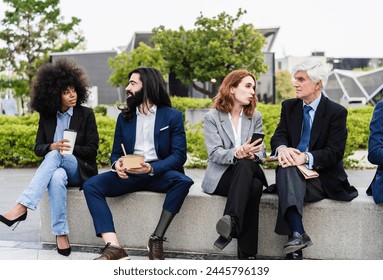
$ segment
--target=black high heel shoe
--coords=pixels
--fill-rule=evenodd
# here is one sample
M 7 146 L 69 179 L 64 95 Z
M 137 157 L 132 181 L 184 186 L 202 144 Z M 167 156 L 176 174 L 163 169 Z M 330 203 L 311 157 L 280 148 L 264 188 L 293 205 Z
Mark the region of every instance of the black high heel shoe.
M 57 239 L 57 235 L 56 237 L 56 241 L 57 249 L 58 253 L 64 256 L 69 256 L 71 253 L 71 246 L 68 246 L 70 247 L 64 249 L 60 249 L 58 246 Z M 69 244 L 69 239 L 67 236 L 67 238 Z
M 13 220 L 9 220 L 0 214 L 0 221 L 4 223 L 5 224 L 10 227 L 15 223 L 17 223 L 13 228 L 12 230 L 15 230 L 19 223 L 22 221 L 26 220 L 27 216 L 27 210 L 26 212 L 17 218 Z

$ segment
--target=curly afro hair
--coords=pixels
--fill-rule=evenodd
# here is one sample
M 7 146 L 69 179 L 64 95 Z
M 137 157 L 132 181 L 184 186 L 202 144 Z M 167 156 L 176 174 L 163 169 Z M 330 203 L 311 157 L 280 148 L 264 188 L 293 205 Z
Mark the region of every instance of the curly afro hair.
M 76 107 L 87 101 L 89 94 L 88 90 L 89 86 L 89 81 L 85 71 L 78 66 L 73 59 L 62 58 L 53 63 L 47 63 L 41 66 L 37 72 L 35 81 L 34 81 L 31 92 L 31 105 L 34 110 L 45 116 L 53 116 L 62 108 L 61 93 L 69 87 L 73 87 L 77 94 L 77 102 Z

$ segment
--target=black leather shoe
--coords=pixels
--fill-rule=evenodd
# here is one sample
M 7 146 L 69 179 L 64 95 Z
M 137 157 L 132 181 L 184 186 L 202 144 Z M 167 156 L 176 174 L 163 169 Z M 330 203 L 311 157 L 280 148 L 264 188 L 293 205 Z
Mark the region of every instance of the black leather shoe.
M 290 253 L 286 254 L 285 259 L 286 260 L 303 260 L 303 254 L 302 250 L 300 250 Z
M 292 253 L 299 250 L 303 249 L 312 245 L 313 244 L 309 236 L 305 233 L 302 234 L 302 235 L 297 232 L 293 232 L 292 236 L 287 242 L 284 246 L 284 253 L 287 254 Z
M 219 235 L 226 239 L 231 239 L 232 237 L 233 226 L 231 216 L 227 215 L 225 215 L 217 222 L 216 226 L 216 230 Z
M 214 242 L 214 247 L 220 250 L 224 249 L 231 241 L 235 231 L 234 229 L 234 225 L 230 216 L 229 215 L 225 215 L 217 222 L 216 226 L 216 230 L 219 235 L 220 235 L 218 239 Z
M 230 240 L 226 239 L 221 236 L 219 236 L 217 240 L 214 243 L 214 247 L 219 250 L 223 250 L 231 241 L 231 238 Z

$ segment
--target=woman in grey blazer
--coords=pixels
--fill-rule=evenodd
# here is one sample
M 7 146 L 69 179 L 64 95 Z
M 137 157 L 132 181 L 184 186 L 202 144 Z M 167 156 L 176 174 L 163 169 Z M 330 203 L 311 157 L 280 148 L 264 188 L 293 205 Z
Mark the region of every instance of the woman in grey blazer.
M 223 217 L 217 222 L 216 227 L 219 236 L 213 245 L 218 249 L 222 250 L 235 237 L 238 241 L 238 259 L 255 259 L 257 252 L 258 240 L 259 205 L 263 187 L 268 185 L 260 164 L 265 155 L 265 148 L 261 139 L 252 142 L 251 139 L 254 132 L 262 133 L 262 115 L 255 109 L 257 100 L 256 93 L 256 80 L 253 74 L 245 70 L 234 70 L 225 77 L 214 100 L 213 107 L 204 117 L 204 134 L 206 147 L 208 154 L 208 164 L 202 184 L 202 188 L 206 193 L 219 195 L 227 197 L 226 204 Z

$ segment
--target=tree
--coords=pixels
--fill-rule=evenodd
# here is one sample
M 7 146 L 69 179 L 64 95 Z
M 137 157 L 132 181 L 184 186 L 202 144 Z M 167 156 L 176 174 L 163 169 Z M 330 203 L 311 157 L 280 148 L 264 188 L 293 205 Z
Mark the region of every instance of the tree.
M 10 7 L 5 12 L 5 16 L 1 21 L 0 36 L 2 43 L 5 43 L 5 47 L 0 48 L 0 71 L 7 69 L 22 80 L 26 81 L 28 86 L 25 92 L 19 93 L 21 97 L 27 95 L 37 69 L 44 63 L 48 61 L 50 52 L 62 52 L 77 48 L 83 43 L 85 39 L 77 28 L 81 20 L 72 16 L 70 23 L 64 23 L 58 5 L 60 0 L 2 0 Z
M 162 73 L 168 73 L 168 69 L 166 67 L 166 63 L 158 48 L 152 48 L 144 43 L 140 42 L 138 47 L 128 54 L 124 52 L 117 55 L 113 58 L 109 58 L 108 61 L 109 65 L 112 70 L 112 73 L 109 78 L 109 83 L 113 86 L 126 86 L 128 74 L 133 70 L 138 67 L 143 66 L 156 68 Z
M 239 9 L 235 18 L 224 12 L 213 18 L 206 18 L 201 14 L 197 19 L 195 23 L 195 29 L 191 30 L 186 30 L 181 26 L 178 31 L 167 30 L 163 25 L 153 29 L 154 36 L 152 38 L 151 42 L 160 49 L 162 54 L 167 62 L 167 67 L 174 72 L 177 78 L 185 84 L 192 85 L 194 89 L 212 97 L 216 94 L 198 85 L 197 81 L 204 83 L 207 82 L 215 82 L 219 85 L 224 77 L 234 69 L 245 68 L 257 76 L 267 71 L 267 65 L 264 64 L 264 56 L 262 49 L 266 42 L 265 37 L 251 24 L 242 24 L 235 28 L 241 16 L 247 12 L 245 10 Z
M 292 83 L 292 77 L 290 73 L 288 71 L 284 70 L 278 70 L 276 73 L 276 103 L 279 103 L 284 100 L 295 97 L 295 89 Z

